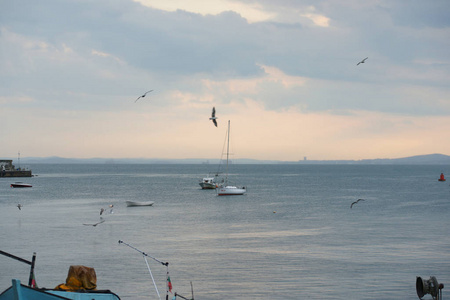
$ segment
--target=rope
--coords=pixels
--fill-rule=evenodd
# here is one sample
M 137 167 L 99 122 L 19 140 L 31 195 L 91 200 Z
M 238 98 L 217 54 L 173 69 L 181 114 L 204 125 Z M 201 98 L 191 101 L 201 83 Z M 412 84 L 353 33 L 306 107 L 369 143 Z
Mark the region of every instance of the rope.
M 143 255 L 145 261 L 148 269 L 151 276 L 152 280 L 153 283 L 159 299 L 161 300 L 160 294 L 157 287 L 153 276 L 147 260 L 145 255 Z

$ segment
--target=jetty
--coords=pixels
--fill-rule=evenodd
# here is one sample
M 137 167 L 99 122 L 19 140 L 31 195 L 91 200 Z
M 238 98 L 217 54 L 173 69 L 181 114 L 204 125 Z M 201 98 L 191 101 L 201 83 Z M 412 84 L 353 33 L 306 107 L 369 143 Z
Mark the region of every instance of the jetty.
M 20 167 L 16 168 L 13 164 L 13 160 L 0 160 L 0 177 L 32 177 L 32 171 L 28 169 L 25 169 Z

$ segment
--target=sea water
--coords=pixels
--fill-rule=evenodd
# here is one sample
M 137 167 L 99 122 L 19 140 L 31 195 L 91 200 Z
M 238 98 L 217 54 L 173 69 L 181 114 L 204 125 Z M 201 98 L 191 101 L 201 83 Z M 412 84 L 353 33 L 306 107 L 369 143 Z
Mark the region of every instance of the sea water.
M 416 275 L 426 279 L 435 275 L 440 283 L 450 287 L 450 185 L 437 180 L 441 172 L 450 174 L 447 166 L 357 165 L 245 165 L 235 164 L 231 166 L 230 180 L 248 187 L 245 196 L 216 196 L 215 190 L 201 190 L 198 181 L 209 173 L 217 170 L 216 165 L 177 165 L 173 164 L 125 165 L 120 164 L 68 165 L 39 164 L 31 166 L 36 176 L 31 178 L 0 178 L 0 249 L 30 261 L 34 251 L 37 255 L 35 272 L 38 286 L 52 288 L 65 281 L 70 265 L 83 265 L 96 268 L 98 289 L 110 289 L 124 299 L 158 299 L 145 259 L 147 259 L 161 298 L 165 299 L 167 270 L 175 292 L 191 298 L 191 281 L 195 299 L 418 299 L 415 290 Z M 27 285 L 30 266 L 0 255 L 0 291 L 10 286 L 12 278 L 17 278 Z M 125 200 L 156 202 L 153 207 L 126 207 Z M 9 188 L 15 180 L 33 184 L 32 188 Z M 101 218 L 105 221 L 96 227 L 82 224 L 96 224 Z M 136 250 L 118 242 L 120 240 L 132 245 Z M 170 263 L 168 268 L 157 261 Z M 364 200 L 350 207 L 359 198 Z M 20 211 L 17 207 L 18 203 L 24 205 Z M 146 258 L 138 250 L 147 253 Z

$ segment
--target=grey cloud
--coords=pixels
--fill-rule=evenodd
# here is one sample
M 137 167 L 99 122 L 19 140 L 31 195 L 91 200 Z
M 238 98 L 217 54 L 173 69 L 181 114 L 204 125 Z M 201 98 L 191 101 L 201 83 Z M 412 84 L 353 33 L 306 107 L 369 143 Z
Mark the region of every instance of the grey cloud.
M 417 28 L 424 28 L 428 27 L 441 28 L 450 28 L 450 23 L 449 13 L 450 11 L 450 2 L 446 0 L 435 0 L 431 1 L 411 0 L 406 3 L 400 0 L 385 2 L 391 12 L 395 25 Z
M 331 86 L 323 85 L 285 90 L 279 86 L 270 86 L 266 94 L 258 98 L 269 109 L 280 109 L 300 103 L 311 110 L 343 110 L 348 109 L 389 110 L 387 104 L 394 103 L 395 111 L 411 114 L 413 109 L 395 100 L 401 96 L 394 87 L 413 85 L 425 87 L 435 86 L 441 95 L 448 91 L 448 50 L 450 39 L 448 28 L 450 21 L 443 16 L 448 9 L 447 1 L 413 1 L 411 5 L 401 1 L 276 1 L 258 1 L 267 11 L 293 8 L 307 10 L 309 6 L 315 6 L 315 13 L 330 17 L 330 27 L 326 28 L 298 23 L 284 23 L 280 20 L 250 24 L 236 12 L 227 12 L 217 15 L 203 15 L 182 11 L 168 12 L 145 7 L 138 3 L 124 0 L 107 1 L 15 0 L 0 3 L 0 26 L 11 32 L 48 43 L 54 51 L 60 51 L 66 45 L 74 50 L 75 61 L 66 64 L 33 57 L 35 69 L 27 73 L 18 71 L 20 82 L 9 74 L 0 74 L 2 81 L 17 82 L 10 90 L 2 89 L 3 94 L 13 94 L 20 84 L 43 86 L 51 82 L 49 88 L 63 92 L 69 90 L 87 94 L 100 95 L 129 94 L 149 80 L 169 88 L 198 89 L 200 85 L 192 87 L 184 85 L 183 76 L 197 76 L 201 73 L 206 79 L 220 80 L 230 78 L 256 77 L 262 75 L 261 64 L 273 66 L 292 76 L 301 76 L 339 84 Z M 6 45 L 0 45 L 0 51 L 8 51 L 13 57 L 2 59 L 18 66 L 25 64 L 27 52 L 18 58 L 13 52 L 21 52 Z M 122 66 L 112 59 L 92 57 L 92 50 L 108 53 L 122 61 Z M 368 91 L 352 85 L 385 87 L 378 97 L 373 95 L 377 88 Z M 402 76 L 395 72 L 396 68 L 409 70 L 425 76 Z M 414 112 L 437 113 L 436 109 L 427 108 L 424 103 L 414 108 Z M 417 60 L 437 61 L 442 64 L 416 65 Z M 367 64 L 356 67 L 356 62 L 369 55 Z M 100 72 L 113 72 L 114 78 L 101 77 Z M 350 99 L 370 98 L 367 103 Z M 443 105 L 439 113 L 448 112 Z M 42 92 L 41 98 L 52 98 Z M 142 74 L 149 75 L 144 81 Z

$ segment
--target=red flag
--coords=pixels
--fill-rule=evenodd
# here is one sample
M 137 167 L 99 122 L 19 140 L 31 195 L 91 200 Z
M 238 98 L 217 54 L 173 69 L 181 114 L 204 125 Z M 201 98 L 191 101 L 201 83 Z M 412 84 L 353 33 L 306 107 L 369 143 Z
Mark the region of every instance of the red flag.
M 31 286 L 33 288 L 37 288 L 37 286 L 34 273 L 33 272 Z
M 170 276 L 168 276 L 167 279 L 167 281 L 169 292 L 172 292 L 172 284 L 170 278 Z

